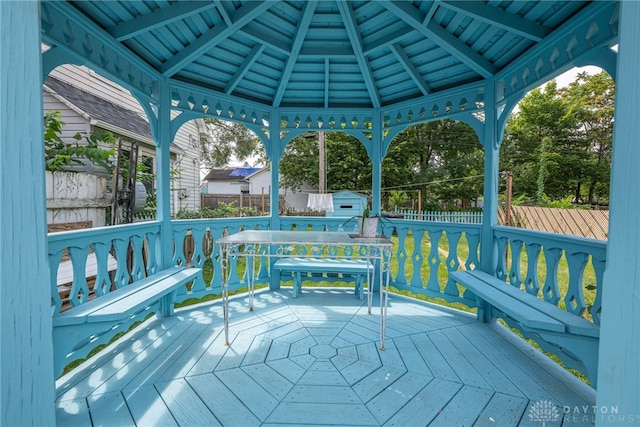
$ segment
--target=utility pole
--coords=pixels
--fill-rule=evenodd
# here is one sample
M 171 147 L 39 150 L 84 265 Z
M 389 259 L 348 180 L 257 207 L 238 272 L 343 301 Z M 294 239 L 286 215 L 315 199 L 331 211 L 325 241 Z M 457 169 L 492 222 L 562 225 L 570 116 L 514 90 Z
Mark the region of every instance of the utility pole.
M 324 194 L 326 191 L 326 180 L 325 147 L 325 132 L 323 131 L 318 132 L 319 154 L 319 186 L 318 184 L 320 194 Z
M 511 220 L 511 215 L 512 195 L 512 191 L 513 171 L 506 171 L 506 178 L 507 179 L 506 186 L 506 195 L 505 218 L 505 225 L 510 226 Z

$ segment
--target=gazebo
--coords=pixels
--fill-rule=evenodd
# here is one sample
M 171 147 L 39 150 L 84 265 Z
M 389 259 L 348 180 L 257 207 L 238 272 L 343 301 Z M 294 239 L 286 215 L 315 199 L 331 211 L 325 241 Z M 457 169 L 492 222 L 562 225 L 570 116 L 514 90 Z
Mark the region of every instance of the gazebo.
M 614 409 L 630 426 L 640 420 L 640 279 L 639 266 L 640 198 L 627 191 L 640 185 L 640 147 L 636 142 L 640 126 L 633 109 L 640 94 L 636 66 L 640 53 L 640 3 L 628 1 L 354 1 L 340 0 L 298 1 L 150 1 L 118 0 L 103 2 L 39 1 L 0 1 L 0 185 L 1 297 L 0 423 L 4 425 L 54 425 L 58 363 L 72 350 L 87 355 L 76 347 L 59 354 L 52 321 L 60 314 L 61 302 L 55 288 L 55 272 L 64 248 L 77 263 L 76 277 L 83 276 L 82 264 L 91 248 L 105 270 L 108 252 L 140 251 L 146 244 L 156 249 L 143 266 L 139 260 L 118 278 L 122 286 L 150 272 L 189 262 L 198 267 L 220 256 L 219 247 L 206 252 L 198 242 L 243 228 L 286 229 L 303 224 L 319 230 L 335 230 L 341 221 L 328 218 L 303 219 L 279 216 L 277 191 L 271 191 L 271 215 L 254 220 L 172 220 L 170 214 L 169 147 L 178 128 L 191 119 L 207 116 L 241 123 L 259 135 L 270 161 L 271 188 L 278 188 L 279 161 L 288 142 L 309 131 L 346 132 L 363 143 L 372 162 L 372 210 L 380 213 L 382 160 L 394 137 L 412 124 L 449 118 L 466 122 L 476 131 L 485 151 L 483 224 L 433 224 L 395 219 L 389 222 L 402 242 L 409 235 L 437 242 L 445 232 L 453 252 L 463 234 L 472 249 L 463 266 L 454 252 L 446 258 L 446 270 L 477 269 L 539 293 L 556 293 L 557 283 L 541 283 L 532 272 L 542 250 L 551 269 L 563 255 L 569 263 L 569 291 L 549 299 L 567 301 L 567 311 L 579 315 L 586 309 L 580 276 L 588 263 L 597 276 L 597 297 L 590 310 L 594 324 L 600 324 L 598 370 L 589 374 L 596 389 L 595 412 Z M 502 132 L 509 114 L 527 92 L 575 66 L 599 65 L 617 82 L 616 115 L 608 242 L 525 231 L 497 225 L 498 159 Z M 63 64 L 85 65 L 130 90 L 146 111 L 157 147 L 157 219 L 152 222 L 47 235 L 42 130 L 42 83 L 51 70 Z M 437 271 L 441 263 L 436 254 L 396 252 L 400 270 L 392 279 L 392 286 L 456 302 L 468 302 L 450 278 L 442 284 L 434 274 L 427 278 L 406 272 L 410 263 L 417 272 L 425 262 Z M 206 284 L 200 275 L 176 300 L 220 293 L 221 279 L 214 265 L 214 279 Z M 78 279 L 72 291 L 73 306 L 87 302 L 87 284 Z M 279 288 L 280 278 L 263 267 L 254 273 L 274 291 Z M 196 242 L 193 257 L 188 260 L 182 248 L 187 238 Z M 519 270 L 524 247 L 530 268 L 525 278 Z M 507 246 L 513 262 L 504 263 Z M 598 417 L 596 423 L 607 424 L 607 417 Z

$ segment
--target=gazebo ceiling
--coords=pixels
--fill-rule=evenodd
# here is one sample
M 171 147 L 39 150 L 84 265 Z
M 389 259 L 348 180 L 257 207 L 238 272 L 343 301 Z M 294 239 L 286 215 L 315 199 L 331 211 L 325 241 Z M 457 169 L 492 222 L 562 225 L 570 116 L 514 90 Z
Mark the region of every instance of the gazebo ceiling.
M 552 36 L 556 30 L 589 5 L 587 1 L 344 1 L 337 0 L 303 1 L 120 1 L 85 1 L 69 3 L 126 50 L 164 76 L 272 107 L 363 108 L 379 108 L 490 78 Z M 67 36 L 73 37 L 73 28 L 69 28 Z M 43 21 L 47 21 L 49 12 L 45 10 Z

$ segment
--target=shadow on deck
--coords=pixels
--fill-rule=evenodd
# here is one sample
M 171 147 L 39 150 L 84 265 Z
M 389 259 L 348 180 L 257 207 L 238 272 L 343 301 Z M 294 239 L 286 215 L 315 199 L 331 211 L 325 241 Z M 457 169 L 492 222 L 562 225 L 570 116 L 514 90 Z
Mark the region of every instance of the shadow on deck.
M 563 408 L 595 406 L 595 392 L 500 326 L 478 323 L 472 315 L 392 294 L 390 298 L 385 351 L 378 350 L 379 330 L 379 308 L 367 316 L 366 304 L 355 297 L 352 290 L 337 288 L 308 288 L 296 299 L 290 298 L 290 289 L 256 292 L 255 311 L 248 313 L 245 295 L 230 300 L 230 347 L 225 346 L 220 301 L 178 310 L 172 318 L 150 320 L 57 382 L 57 424 L 62 426 L 117 425 L 244 426 L 307 425 L 494 426 L 591 425 L 595 419 L 591 416 L 563 418 Z

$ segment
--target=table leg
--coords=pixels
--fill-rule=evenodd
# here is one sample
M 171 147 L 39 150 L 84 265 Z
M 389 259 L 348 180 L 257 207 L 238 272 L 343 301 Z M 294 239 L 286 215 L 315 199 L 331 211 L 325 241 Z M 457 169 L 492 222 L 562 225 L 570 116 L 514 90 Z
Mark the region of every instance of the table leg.
M 223 308 L 223 319 L 225 338 L 225 345 L 228 346 L 230 345 L 229 336 L 229 328 L 228 319 L 229 315 L 228 302 L 228 273 L 229 249 L 229 244 L 221 244 L 221 262 L 222 284 L 221 292 L 222 296 Z
M 383 274 L 385 269 L 384 262 L 384 254 L 382 250 L 380 250 L 380 265 L 379 270 L 380 288 L 379 293 L 380 291 L 380 345 L 379 349 L 385 351 L 385 343 L 384 343 L 386 324 L 386 315 L 387 293 L 388 289 L 384 288 Z
M 367 294 L 368 310 L 368 314 L 371 315 L 372 313 L 373 291 L 373 284 L 375 276 L 375 267 L 371 269 L 371 266 L 367 265 L 367 279 L 368 285 Z M 367 262 L 369 262 L 369 259 L 367 259 Z
M 253 311 L 254 291 L 254 280 L 255 262 L 256 248 L 252 246 L 248 249 L 247 255 L 245 258 L 247 262 L 247 282 L 249 302 L 249 312 Z

